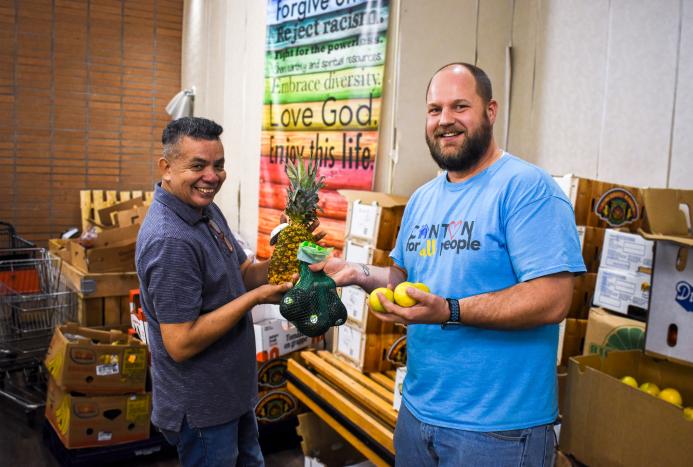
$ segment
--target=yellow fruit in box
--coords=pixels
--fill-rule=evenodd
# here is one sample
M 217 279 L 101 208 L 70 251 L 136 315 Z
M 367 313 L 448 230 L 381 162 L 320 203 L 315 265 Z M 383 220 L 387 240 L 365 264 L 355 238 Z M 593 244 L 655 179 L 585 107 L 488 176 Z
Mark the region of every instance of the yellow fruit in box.
M 672 388 L 665 388 L 659 392 L 659 398 L 665 401 L 678 406 L 682 406 L 683 401 L 681 395 L 676 389 Z
M 369 305 L 372 310 L 383 313 L 388 311 L 382 306 L 379 298 L 377 294 L 379 293 L 383 295 L 388 300 L 392 302 L 394 300 L 394 296 L 393 291 L 389 289 L 384 287 L 380 287 L 373 290 L 369 296 Z
M 693 422 L 693 407 L 687 407 L 683 409 L 684 418 L 686 418 L 688 420 Z
M 634 377 L 630 376 L 624 376 L 621 380 L 623 383 L 637 389 L 638 388 L 638 384 Z
M 640 386 L 640 390 L 641 390 L 651 395 L 657 397 L 660 392 L 659 388 L 656 384 L 649 382 L 645 382 Z

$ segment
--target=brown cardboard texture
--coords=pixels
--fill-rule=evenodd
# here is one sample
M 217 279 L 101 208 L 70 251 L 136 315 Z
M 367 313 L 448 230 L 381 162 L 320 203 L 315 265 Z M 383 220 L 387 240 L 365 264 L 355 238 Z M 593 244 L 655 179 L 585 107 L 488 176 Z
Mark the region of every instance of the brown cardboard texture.
M 143 196 L 140 196 L 126 201 L 120 202 L 98 210 L 97 213 L 99 222 L 105 227 L 122 226 L 122 225 L 118 223 L 116 213 L 123 211 L 129 211 L 145 205 L 145 200 Z M 124 224 L 126 225 L 132 225 L 131 224 Z
M 604 355 L 611 351 L 618 350 L 644 350 L 645 329 L 646 327 L 645 323 L 620 316 L 612 314 L 605 310 L 600 308 L 592 308 L 589 315 L 585 337 L 583 355 L 595 354 Z
M 693 455 L 693 422 L 684 418 L 683 409 L 621 382 L 620 378 L 628 375 L 634 377 L 639 383 L 650 382 L 657 384 L 660 388 L 673 387 L 681 393 L 684 404 L 693 405 L 693 368 L 683 366 L 645 356 L 641 351 L 614 351 L 603 357 L 594 355 L 570 358 L 560 442 L 560 449 L 586 465 L 642 467 L 660 466 L 677 467 L 690 466 Z
M 584 261 L 588 273 L 595 273 L 598 271 L 604 238 L 604 233 L 606 229 L 586 226 L 577 226 L 581 241 L 583 261 Z
M 45 366 L 58 385 L 69 391 L 77 391 L 90 394 L 119 394 L 133 392 L 143 392 L 145 388 L 148 352 L 147 347 L 140 341 L 120 331 L 100 331 L 71 324 L 56 327 L 45 360 Z
M 652 282 L 645 347 L 647 353 L 660 356 L 670 360 L 693 365 L 693 236 L 689 230 L 693 208 L 693 191 L 689 190 L 646 189 L 644 195 L 648 224 L 641 232 L 643 236 L 656 242 Z
M 567 318 L 566 322 L 561 360 L 560 365 L 563 366 L 567 366 L 569 358 L 577 355 L 581 355 L 585 339 L 587 324 L 587 320 L 583 319 L 577 319 Z
M 643 217 L 642 210 L 643 203 L 640 188 L 567 175 L 563 177 L 554 177 L 566 192 L 574 207 L 576 224 L 587 226 L 605 228 L 625 228 L 635 233 L 642 224 Z
M 693 247 L 693 236 L 689 230 L 690 216 L 693 212 L 693 190 L 654 189 L 650 188 L 642 190 L 647 220 L 646 225 L 639 231 L 648 240 L 663 240 L 673 242 L 684 246 Z M 687 206 L 688 214 L 683 210 L 681 206 Z
M 341 195 L 348 199 L 349 205 L 347 216 L 346 234 L 348 238 L 355 237 L 366 241 L 379 250 L 390 250 L 394 247 L 404 209 L 408 198 L 384 193 L 354 190 L 337 190 Z
M 47 419 L 66 448 L 71 449 L 75 448 L 100 447 L 148 439 L 150 432 L 151 393 L 101 396 L 86 396 L 68 392 L 60 388 L 53 379 L 49 378 L 45 413 Z
M 136 240 L 140 225 L 136 224 L 127 227 L 110 229 L 99 232 L 91 248 L 85 248 L 75 240 L 71 240 L 69 244 L 70 256 L 70 263 L 85 272 L 103 273 L 108 272 L 126 272 L 136 270 L 134 261 Z

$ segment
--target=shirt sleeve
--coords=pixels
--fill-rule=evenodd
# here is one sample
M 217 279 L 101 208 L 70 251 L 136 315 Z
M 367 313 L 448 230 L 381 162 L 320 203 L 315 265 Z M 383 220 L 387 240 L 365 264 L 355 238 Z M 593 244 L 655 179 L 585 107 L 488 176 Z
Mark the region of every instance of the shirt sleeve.
M 572 208 L 567 201 L 556 196 L 548 195 L 523 206 L 512 212 L 505 224 L 507 247 L 516 276 L 520 282 L 559 272 L 586 272 L 583 260 Z
M 151 244 L 143 259 L 142 264 L 146 264 L 143 276 L 143 284 L 153 304 L 155 314 L 160 323 L 178 323 L 194 321 L 199 316 L 202 304 L 202 274 L 199 261 L 194 249 L 190 244 L 179 239 L 169 238 L 163 238 Z

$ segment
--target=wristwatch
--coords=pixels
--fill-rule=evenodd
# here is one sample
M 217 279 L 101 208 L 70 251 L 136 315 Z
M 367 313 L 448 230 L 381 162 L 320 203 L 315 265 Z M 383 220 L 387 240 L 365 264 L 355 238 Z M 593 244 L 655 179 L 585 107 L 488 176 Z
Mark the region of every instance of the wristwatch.
M 462 324 L 460 320 L 460 308 L 458 299 L 450 298 L 446 298 L 447 303 L 450 310 L 450 317 L 448 321 L 442 323 L 441 326 L 442 329 L 453 327 L 461 326 Z

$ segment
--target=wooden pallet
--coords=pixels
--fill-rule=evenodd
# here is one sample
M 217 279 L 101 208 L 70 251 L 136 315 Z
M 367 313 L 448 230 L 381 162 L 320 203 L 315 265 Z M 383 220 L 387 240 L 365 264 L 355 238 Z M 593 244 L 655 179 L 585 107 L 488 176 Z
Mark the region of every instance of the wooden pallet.
M 387 389 L 383 383 L 387 375 L 379 373 L 381 382 L 359 372 L 327 351 L 313 352 L 305 351 L 300 353 L 300 358 L 291 358 L 288 363 L 288 391 L 301 401 L 341 435 L 361 453 L 378 466 L 392 465 L 394 461 L 394 428 L 398 414 L 392 407 L 393 392 Z M 390 383 L 394 388 L 394 379 Z
M 153 198 L 153 191 L 143 191 L 139 190 L 131 191 L 101 190 L 80 190 L 80 201 L 82 224 L 82 230 L 84 231 L 90 228 L 94 225 L 92 221 L 97 219 L 97 214 L 99 210 L 131 199 L 144 196 L 145 201 L 150 202 Z

